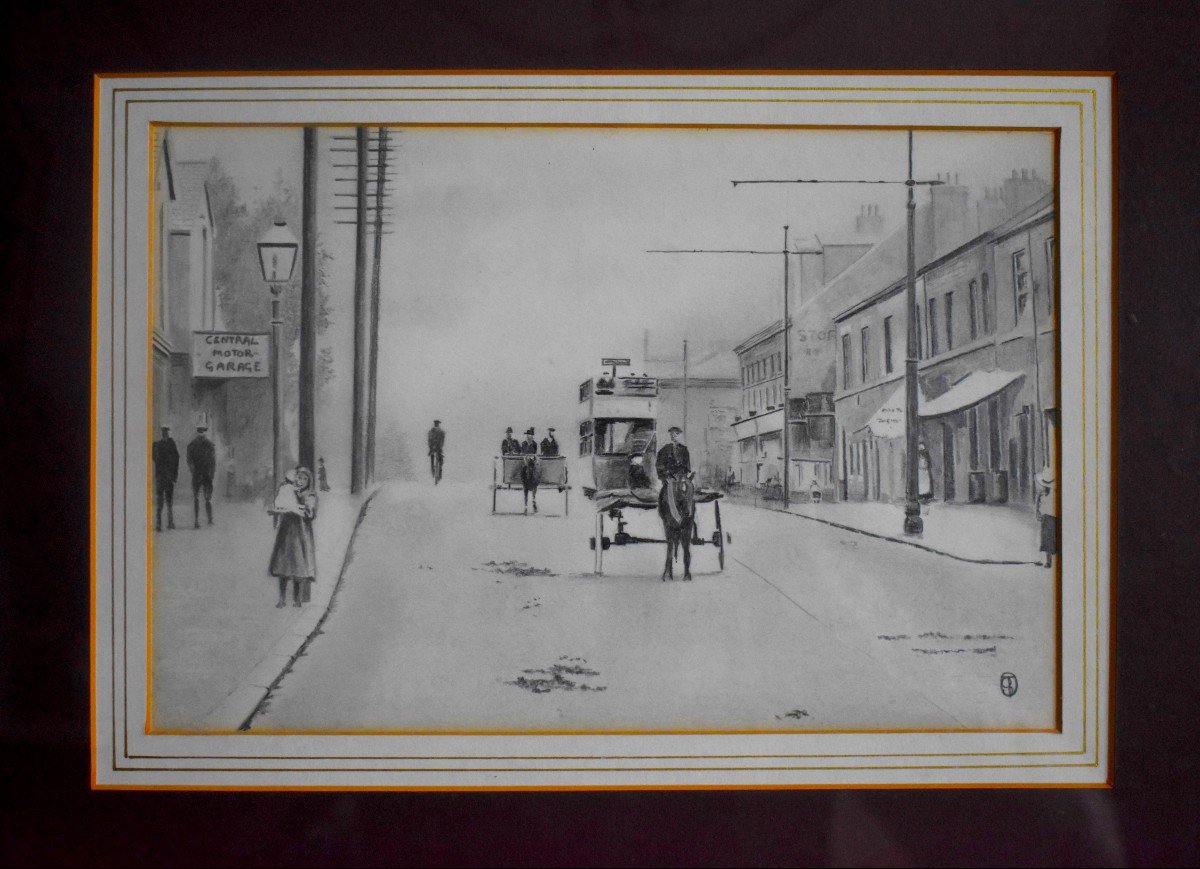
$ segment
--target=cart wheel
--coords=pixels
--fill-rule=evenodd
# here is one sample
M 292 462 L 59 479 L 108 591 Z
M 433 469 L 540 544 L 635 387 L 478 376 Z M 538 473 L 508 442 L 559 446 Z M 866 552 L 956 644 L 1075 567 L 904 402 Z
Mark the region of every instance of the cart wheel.
M 714 532 L 714 543 L 717 547 L 718 551 L 718 557 L 720 570 L 723 571 L 725 566 L 725 533 L 724 535 L 719 506 L 719 502 L 714 501 L 714 508 L 716 528 Z

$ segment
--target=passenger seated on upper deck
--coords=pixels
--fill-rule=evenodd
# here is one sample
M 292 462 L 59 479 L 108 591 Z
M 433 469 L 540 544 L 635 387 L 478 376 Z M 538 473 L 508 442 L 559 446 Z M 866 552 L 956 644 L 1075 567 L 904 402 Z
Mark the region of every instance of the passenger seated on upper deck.
M 614 381 L 612 378 L 602 374 L 596 381 L 596 390 L 597 394 L 611 394 L 614 387 Z

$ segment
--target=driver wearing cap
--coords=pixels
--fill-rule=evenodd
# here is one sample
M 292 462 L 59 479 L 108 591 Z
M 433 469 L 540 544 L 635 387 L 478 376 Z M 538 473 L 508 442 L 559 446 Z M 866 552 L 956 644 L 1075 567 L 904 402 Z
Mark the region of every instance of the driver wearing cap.
M 665 484 L 668 479 L 680 479 L 686 477 L 691 470 L 690 455 L 687 446 L 680 442 L 679 438 L 682 434 L 682 429 L 677 426 L 673 426 L 668 429 L 671 442 L 660 449 L 657 454 L 655 468 L 658 478 Z

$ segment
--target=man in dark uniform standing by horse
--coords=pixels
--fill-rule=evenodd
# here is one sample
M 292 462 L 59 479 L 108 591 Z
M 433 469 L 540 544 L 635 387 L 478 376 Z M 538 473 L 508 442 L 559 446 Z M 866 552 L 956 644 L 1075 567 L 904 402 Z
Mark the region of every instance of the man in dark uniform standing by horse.
M 695 524 L 694 490 L 688 447 L 678 440 L 683 430 L 676 425 L 668 429 L 671 442 L 660 449 L 656 455 L 655 469 L 662 485 L 659 496 L 658 512 L 663 523 L 667 549 L 666 561 L 662 577 L 664 581 L 673 577 L 673 557 L 682 543 L 684 559 L 684 580 L 691 580 L 690 567 L 690 546 Z

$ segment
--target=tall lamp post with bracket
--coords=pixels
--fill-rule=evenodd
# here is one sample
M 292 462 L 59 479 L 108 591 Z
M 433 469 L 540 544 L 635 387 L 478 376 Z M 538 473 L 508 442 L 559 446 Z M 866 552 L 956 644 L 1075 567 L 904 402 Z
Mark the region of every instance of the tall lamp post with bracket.
M 280 338 L 280 328 L 282 321 L 280 305 L 283 288 L 291 279 L 294 271 L 299 245 L 297 239 L 288 228 L 285 221 L 277 220 L 271 229 L 262 235 L 257 243 L 258 253 L 264 281 L 268 284 L 271 294 L 272 374 L 273 408 L 273 436 L 272 443 L 274 487 L 278 488 L 283 476 L 280 429 L 283 415 L 282 388 L 282 348 Z

